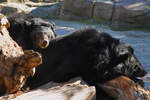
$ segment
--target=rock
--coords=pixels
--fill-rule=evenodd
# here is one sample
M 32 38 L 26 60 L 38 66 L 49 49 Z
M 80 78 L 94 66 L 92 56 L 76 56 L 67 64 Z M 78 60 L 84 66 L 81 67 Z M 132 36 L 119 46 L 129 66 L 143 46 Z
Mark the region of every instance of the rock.
M 5 0 L 8 2 L 19 2 L 23 3 L 28 1 L 30 0 Z
M 73 79 L 72 81 L 64 83 L 58 83 L 50 82 L 45 85 L 42 86 L 36 89 L 22 95 L 17 97 L 18 98 L 12 99 L 15 100 L 46 100 L 44 99 L 49 100 L 94 100 L 95 96 L 95 87 L 93 86 L 89 86 L 85 84 L 83 84 L 84 81 L 78 78 L 77 79 Z
M 135 83 L 130 79 L 124 76 L 120 76 L 120 77 L 114 79 L 107 82 L 102 85 L 100 85 L 101 88 L 110 95 L 116 99 L 114 100 L 150 100 L 150 90 L 147 90 L 142 87 L 139 85 Z
M 37 2 L 57 2 L 61 0 L 32 0 L 30 1 Z
M 51 5 L 56 3 L 50 3 L 40 2 L 36 3 L 38 2 L 33 2 L 29 1 L 31 2 L 25 2 L 25 6 L 26 5 L 30 7 L 35 7 L 46 6 Z
M 42 59 L 40 54 L 37 52 L 31 51 L 33 50 L 28 50 L 23 52 L 22 48 L 18 46 L 18 44 L 10 37 L 8 32 L 7 29 L 9 26 L 9 25 L 8 21 L 6 17 L 0 14 L 0 95 L 2 95 L 6 93 L 14 93 L 22 88 L 25 83 L 27 78 L 34 75 L 34 68 L 40 64 L 42 63 Z
M 83 19 L 87 18 L 91 18 L 92 17 L 93 7 L 93 1 L 83 0 L 65 0 L 61 11 L 61 16 L 59 16 L 63 19 L 69 20 L 74 19 L 78 19 L 76 20 L 80 19 L 85 18 Z
M 113 17 L 112 27 L 121 29 L 122 27 L 122 29 L 127 28 L 141 28 L 150 27 L 150 1 L 148 0 L 119 0 L 115 3 L 115 7 Z
M 106 1 L 108 0 L 104 1 L 106 0 L 102 1 L 103 0 L 95 2 L 93 16 L 94 19 L 99 20 L 111 21 L 113 10 L 113 2 L 111 1 Z
M 10 15 L 18 12 L 17 8 L 10 7 L 6 6 L 0 5 L 1 11 L 0 9 L 0 13 L 1 13 L 5 15 Z
M 113 8 L 113 4 L 115 4 L 110 0 L 65 0 L 62 8 L 61 14 L 61 18 L 68 20 L 77 19 L 77 20 L 86 19 L 93 18 L 97 20 L 101 20 L 110 21 L 112 17 Z
M 45 5 L 34 8 L 31 12 L 31 14 L 37 17 L 46 18 L 56 18 L 60 15 L 60 11 L 62 4 L 62 2 L 58 2 L 56 3 L 52 3 L 48 5 Z
M 60 15 L 60 10 L 62 6 L 63 2 L 49 3 L 41 3 L 25 2 L 27 3 L 22 4 L 24 3 L 1 3 L 0 6 L 0 13 L 1 13 L 7 16 L 19 13 L 30 13 L 36 17 L 49 18 L 58 18 Z
M 148 0 L 64 0 L 64 3 L 61 12 L 61 18 L 68 20 L 80 20 L 84 19 L 85 20 L 91 18 L 101 21 L 106 21 L 106 22 L 110 21 L 112 27 L 115 28 L 119 29 L 138 28 L 149 28 L 150 26 L 150 1 Z
M 23 4 L 11 3 L 1 3 L 0 6 L 0 13 L 1 13 L 7 16 L 14 14 L 21 13 L 27 13 L 31 11 L 31 8 L 30 8 Z

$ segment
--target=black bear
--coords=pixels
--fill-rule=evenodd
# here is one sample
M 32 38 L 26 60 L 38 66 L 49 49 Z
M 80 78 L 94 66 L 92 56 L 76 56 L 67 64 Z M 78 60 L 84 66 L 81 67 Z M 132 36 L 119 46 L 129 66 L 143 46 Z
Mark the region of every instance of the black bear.
M 146 72 L 134 54 L 133 48 L 129 45 L 115 38 L 104 32 L 101 32 L 95 29 L 91 28 L 86 28 L 76 31 L 75 31 L 69 34 L 61 36 L 59 36 L 52 40 L 49 46 L 45 49 L 39 51 L 43 56 L 43 64 L 42 64 L 38 67 L 37 68 L 34 76 L 30 79 L 29 79 L 28 83 L 31 88 L 34 88 L 39 86 L 50 81 L 61 82 L 67 81 L 72 78 L 78 76 L 82 77 L 88 84 L 93 85 L 100 83 L 106 82 L 106 81 L 118 76 L 123 75 L 129 77 L 135 81 L 136 81 L 137 77 L 143 77 L 146 73 Z
M 18 14 L 8 17 L 8 19 L 10 23 L 10 28 L 8 28 L 9 33 L 10 31 L 10 36 L 24 49 L 29 49 L 42 48 L 46 48 L 49 44 L 49 43 L 52 39 L 56 37 L 56 34 L 54 28 L 54 24 L 52 23 L 50 23 L 40 18 L 37 18 L 29 14 Z

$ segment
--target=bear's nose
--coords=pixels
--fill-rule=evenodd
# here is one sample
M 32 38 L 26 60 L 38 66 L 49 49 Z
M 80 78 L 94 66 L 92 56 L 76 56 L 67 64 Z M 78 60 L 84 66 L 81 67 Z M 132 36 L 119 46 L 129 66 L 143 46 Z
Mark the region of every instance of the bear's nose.
M 48 41 L 47 40 L 43 40 L 43 44 L 42 42 L 43 46 L 43 47 L 47 47 L 48 43 Z

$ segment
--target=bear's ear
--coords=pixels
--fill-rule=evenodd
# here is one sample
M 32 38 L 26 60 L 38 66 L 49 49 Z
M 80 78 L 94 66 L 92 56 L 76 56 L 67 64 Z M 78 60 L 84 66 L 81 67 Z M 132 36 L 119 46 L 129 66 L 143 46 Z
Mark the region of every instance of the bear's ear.
M 52 22 L 50 24 L 51 29 L 54 30 L 55 30 L 55 24 L 56 23 Z
M 53 22 L 51 22 L 51 26 L 54 28 L 56 24 Z

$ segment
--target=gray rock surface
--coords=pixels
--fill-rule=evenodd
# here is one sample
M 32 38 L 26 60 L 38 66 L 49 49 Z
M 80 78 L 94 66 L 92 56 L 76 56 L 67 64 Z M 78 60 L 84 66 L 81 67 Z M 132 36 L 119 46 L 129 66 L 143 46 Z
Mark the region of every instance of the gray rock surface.
M 66 19 L 70 19 L 68 20 L 73 19 L 80 19 L 84 18 L 85 19 L 90 18 L 92 17 L 93 7 L 93 2 L 86 0 L 65 0 L 62 8 L 61 14 L 61 18 Z
M 95 19 L 102 20 L 111 21 L 113 10 L 113 2 L 111 1 L 99 1 L 95 3 L 93 14 L 93 18 Z
M 68 19 L 66 20 L 75 19 L 79 20 L 83 19 L 85 20 L 88 18 L 92 18 L 98 20 L 102 20 L 109 21 L 112 23 L 112 27 L 115 28 L 119 29 L 132 28 L 141 28 L 150 27 L 150 0 L 65 0 L 64 3 L 61 13 L 61 18 Z
M 0 0 L 0 2 L 18 2 L 16 3 L 20 2 L 22 2 L 20 3 L 26 2 L 30 0 Z
M 14 14 L 20 13 L 25 12 L 23 13 L 29 12 L 32 10 L 27 6 L 23 4 L 11 3 L 1 3 L 0 6 L 0 13 L 1 13 L 7 16 Z
M 56 2 L 60 0 L 31 0 L 29 1 L 38 2 Z
M 116 2 L 115 7 L 114 13 L 113 15 L 113 19 L 112 26 L 116 28 L 133 28 L 148 27 L 150 26 L 150 1 L 148 0 L 118 0 L 118 2 Z
M 19 13 L 30 13 L 37 17 L 46 18 L 55 18 L 59 17 L 60 13 L 61 5 L 62 7 L 62 2 L 52 3 L 40 3 L 26 2 L 25 4 L 19 3 L 1 3 L 0 6 L 0 13 L 1 13 L 7 16 Z
M 62 2 L 60 2 L 56 3 L 47 5 L 40 6 L 33 9 L 30 13 L 37 17 L 46 18 L 57 18 L 59 16 L 61 7 L 62 6 Z

